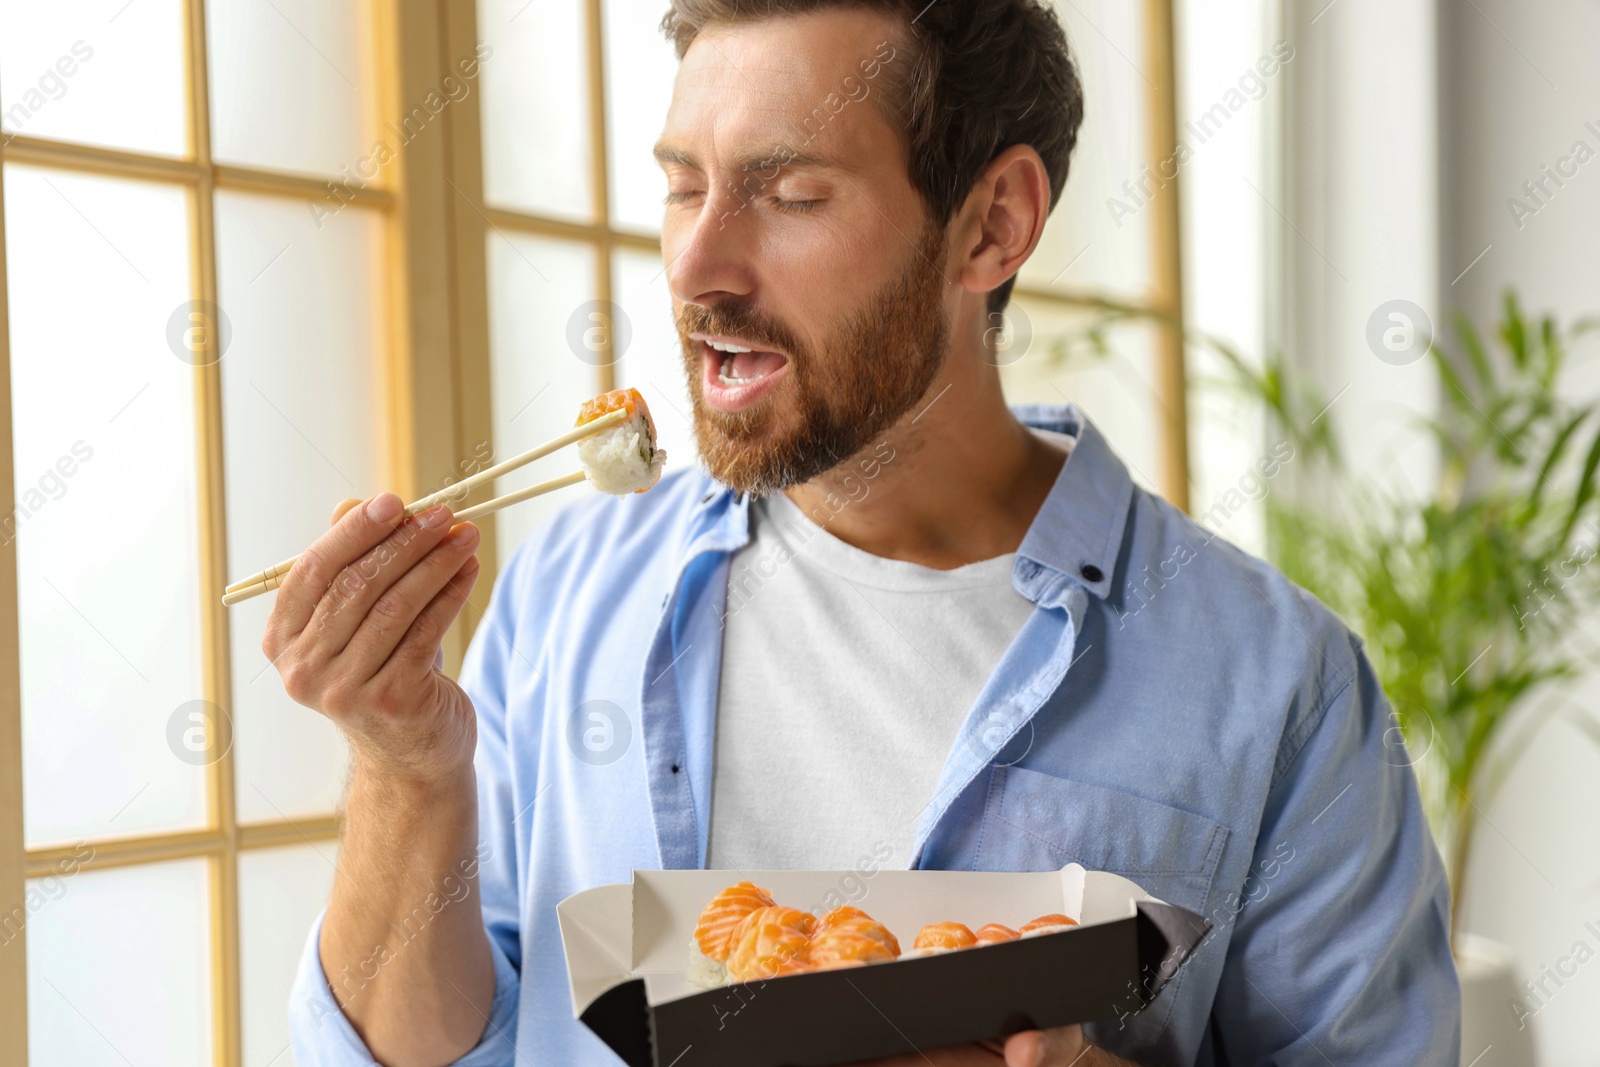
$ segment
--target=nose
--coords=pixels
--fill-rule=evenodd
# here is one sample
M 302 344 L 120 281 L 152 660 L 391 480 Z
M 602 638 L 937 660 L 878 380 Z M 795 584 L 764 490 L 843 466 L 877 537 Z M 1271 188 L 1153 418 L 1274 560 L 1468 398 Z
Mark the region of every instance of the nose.
M 751 197 L 744 195 L 741 187 L 714 181 L 697 212 L 680 211 L 670 215 L 664 224 L 662 245 L 669 288 L 673 297 L 680 302 L 707 306 L 731 296 L 746 297 L 753 291 L 756 277 L 755 258 L 757 247 L 753 215 L 756 209 Z

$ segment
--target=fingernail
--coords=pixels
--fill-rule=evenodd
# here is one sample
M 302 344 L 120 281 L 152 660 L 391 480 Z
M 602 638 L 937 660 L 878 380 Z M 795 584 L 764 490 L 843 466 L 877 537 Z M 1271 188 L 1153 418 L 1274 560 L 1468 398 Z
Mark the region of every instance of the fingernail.
M 366 506 L 366 513 L 369 519 L 375 522 L 389 522 L 398 516 L 403 509 L 403 504 L 399 497 L 392 492 L 384 492 L 373 498 Z
M 426 510 L 418 515 L 418 525 L 431 528 L 439 525 L 444 522 L 450 511 L 446 505 L 437 505 Z
M 477 528 L 470 524 L 464 524 L 458 528 L 452 531 L 446 540 L 453 545 L 464 546 L 477 540 L 478 534 Z

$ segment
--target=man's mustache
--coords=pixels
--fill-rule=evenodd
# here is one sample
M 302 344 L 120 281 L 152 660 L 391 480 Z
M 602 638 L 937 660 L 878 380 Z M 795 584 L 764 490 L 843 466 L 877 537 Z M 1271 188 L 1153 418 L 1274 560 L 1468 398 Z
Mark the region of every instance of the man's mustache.
M 679 320 L 680 334 L 687 350 L 699 343 L 688 340 L 693 333 L 733 336 L 752 342 L 752 347 L 784 353 L 794 359 L 800 349 L 786 330 L 753 316 L 734 314 L 701 314 L 683 314 Z

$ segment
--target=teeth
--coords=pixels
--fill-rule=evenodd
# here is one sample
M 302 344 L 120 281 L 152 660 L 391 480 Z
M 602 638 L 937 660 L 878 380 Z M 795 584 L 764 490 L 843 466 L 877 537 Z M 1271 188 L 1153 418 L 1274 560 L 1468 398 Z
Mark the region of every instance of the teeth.
M 741 386 L 760 379 L 767 375 L 763 374 L 746 377 L 733 373 L 734 356 L 728 353 L 724 358 L 718 372 L 718 379 L 723 385 L 732 387 Z
M 717 375 L 718 380 L 725 386 L 734 387 L 745 385 L 766 377 L 768 372 L 764 372 L 752 375 L 741 375 L 735 372 L 736 354 L 753 352 L 750 348 L 727 344 L 715 343 L 707 341 L 706 344 L 713 349 L 722 353 L 722 357 Z

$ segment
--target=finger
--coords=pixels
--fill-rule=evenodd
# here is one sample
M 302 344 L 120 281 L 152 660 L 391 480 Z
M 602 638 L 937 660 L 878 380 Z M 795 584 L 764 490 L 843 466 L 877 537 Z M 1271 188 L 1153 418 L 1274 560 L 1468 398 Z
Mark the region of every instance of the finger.
M 378 672 L 380 678 L 393 672 L 399 685 L 415 686 L 418 680 L 437 668 L 442 656 L 442 640 L 466 603 L 480 571 L 480 564 L 475 556 L 468 556 L 444 586 L 417 616 Z
M 385 600 L 395 586 L 437 546 L 449 532 L 451 516 L 448 507 L 440 505 L 400 522 L 391 535 L 337 573 L 315 608 L 305 630 L 311 648 L 325 658 L 339 657 L 372 610 L 391 611 L 399 606 L 391 599 Z M 427 601 L 424 597 L 412 610 L 418 610 Z M 459 560 L 445 574 L 452 573 Z
M 1074 1026 L 1039 1031 L 1028 1031 L 1014 1035 L 1007 1041 L 1005 1048 L 1005 1060 L 1007 1067 L 1068 1067 L 1080 1061 L 1086 1049 L 1082 1037 L 1081 1027 Z
M 1006 1067 L 1043 1067 L 1043 1034 L 1039 1031 L 1027 1031 L 1013 1035 L 1007 1041 L 1005 1047 L 1005 1059 Z
M 411 629 L 421 621 L 422 637 L 431 637 L 422 660 L 423 665 L 432 661 L 434 646 L 448 627 L 448 620 L 433 633 L 427 633 L 441 621 L 437 613 L 424 618 L 424 614 L 446 588 L 470 587 L 470 583 L 449 584 L 480 543 L 479 530 L 471 523 L 463 523 L 389 587 L 363 615 L 348 643 L 338 657 L 340 671 L 364 679 L 376 677 Z M 451 619 L 460 606 L 451 604 Z
M 351 508 L 326 532 L 301 553 L 280 587 L 269 621 L 269 633 L 274 633 L 280 641 L 289 639 L 301 633 L 333 580 L 345 567 L 388 537 L 400 521 L 405 508 L 397 495 L 387 491 L 367 500 L 363 506 Z
M 336 524 L 352 507 L 362 503 L 361 499 L 357 498 L 347 498 L 335 507 L 329 526 Z

